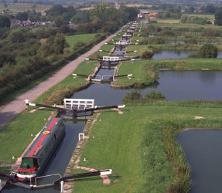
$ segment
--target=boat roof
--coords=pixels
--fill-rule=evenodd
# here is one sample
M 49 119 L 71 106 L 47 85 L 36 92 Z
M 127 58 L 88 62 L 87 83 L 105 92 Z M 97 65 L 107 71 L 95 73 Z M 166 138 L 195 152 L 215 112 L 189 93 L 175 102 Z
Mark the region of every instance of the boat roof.
M 46 144 L 48 140 L 51 136 L 53 132 L 53 130 L 58 123 L 60 119 L 55 117 L 51 119 L 50 120 L 44 127 L 38 136 L 33 142 L 31 146 L 26 152 L 24 156 L 25 157 L 38 157 L 37 155 L 42 148 Z

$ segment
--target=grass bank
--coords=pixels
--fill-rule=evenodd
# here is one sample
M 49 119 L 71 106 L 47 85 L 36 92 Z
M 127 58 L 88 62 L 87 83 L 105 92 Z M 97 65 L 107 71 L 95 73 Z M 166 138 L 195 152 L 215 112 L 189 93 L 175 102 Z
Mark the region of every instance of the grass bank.
M 222 108 L 216 108 L 210 107 L 206 104 L 191 104 L 169 103 L 161 102 L 161 103 L 129 105 L 127 107 L 122 115 L 115 112 L 111 113 L 103 113 L 100 119 L 94 126 L 90 135 L 91 136 L 84 150 L 81 161 L 81 165 L 97 168 L 112 168 L 115 176 L 120 176 L 117 178 L 113 177 L 111 186 L 103 186 L 100 180 L 82 181 L 75 183 L 73 192 L 89 193 L 93 192 L 114 193 L 125 192 L 129 193 L 140 192 L 147 192 L 158 193 L 162 192 L 175 193 L 173 192 L 184 193 L 189 191 L 189 169 L 183 155 L 181 148 L 176 141 L 176 136 L 183 129 L 188 127 L 199 128 L 222 128 L 222 117 L 221 119 Z M 194 116 L 202 116 L 203 120 L 196 120 Z M 87 158 L 84 163 L 83 158 Z
M 204 59 L 192 58 L 188 58 L 186 59 L 179 59 L 173 60 L 175 59 L 163 60 L 140 60 L 124 62 L 120 64 L 119 69 L 119 74 L 133 74 L 133 78 L 130 80 L 125 77 L 120 78 L 119 77 L 115 83 L 114 81 L 114 86 L 119 87 L 135 87 L 147 85 L 151 85 L 153 83 L 157 80 L 158 80 L 158 74 L 160 70 L 181 70 L 179 71 L 188 70 L 200 70 L 204 71 L 209 70 L 213 70 L 217 71 L 222 70 L 222 60 L 220 59 Z

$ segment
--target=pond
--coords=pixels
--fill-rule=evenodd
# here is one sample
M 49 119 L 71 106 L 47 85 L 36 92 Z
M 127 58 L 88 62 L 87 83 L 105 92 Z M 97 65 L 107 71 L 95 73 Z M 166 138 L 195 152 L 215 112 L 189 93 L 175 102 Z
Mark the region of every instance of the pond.
M 182 59 L 187 58 L 193 53 L 190 51 L 174 51 L 170 50 L 172 51 L 163 50 L 163 51 L 156 52 L 153 56 L 152 59 L 158 60 L 163 59 Z M 218 53 L 217 58 L 221 59 L 222 57 L 222 51 L 218 51 Z
M 164 59 L 177 59 L 188 58 L 191 53 L 192 52 L 184 51 L 161 51 L 156 53 L 155 53 L 152 58 L 153 59 L 157 60 Z
M 220 50 L 217 55 L 218 56 L 216 57 L 221 59 L 222 57 L 222 52 Z
M 222 100 L 222 88 L 221 84 L 222 80 L 222 72 L 216 71 L 161 71 L 159 77 L 160 75 L 159 81 L 158 79 L 159 84 L 156 89 L 151 89 L 155 91 L 159 91 L 169 100 Z
M 222 100 L 222 91 L 221 87 L 222 77 L 222 72 L 214 71 L 160 71 L 159 77 L 160 77 L 158 81 L 159 83 L 156 88 L 149 87 L 142 89 L 136 89 L 136 90 L 140 92 L 144 95 L 151 92 L 155 91 L 159 91 L 165 96 L 167 100 L 173 101 L 194 100 Z M 127 93 L 133 91 L 134 89 L 117 89 L 113 88 L 108 84 L 92 84 L 87 88 L 78 92 L 73 95 L 73 98 L 82 98 L 89 99 L 94 98 L 97 105 L 109 105 L 122 104 L 123 99 Z
M 178 135 L 177 140 L 181 144 L 183 149 L 185 153 L 186 158 L 191 168 L 191 189 L 190 193 L 221 193 L 222 187 L 221 178 L 222 180 L 222 169 L 221 165 L 222 161 L 222 153 L 221 149 L 222 145 L 222 130 L 213 130 L 200 129 L 196 130 L 188 130 L 183 132 Z

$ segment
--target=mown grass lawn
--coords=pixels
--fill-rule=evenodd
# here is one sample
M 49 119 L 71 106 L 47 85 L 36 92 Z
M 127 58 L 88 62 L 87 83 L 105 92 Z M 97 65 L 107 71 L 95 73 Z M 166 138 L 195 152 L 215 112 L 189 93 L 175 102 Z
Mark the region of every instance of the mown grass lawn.
M 133 75 L 132 79 L 128 79 L 127 77 L 121 77 L 116 79 L 118 80 L 114 82 L 113 85 L 119 87 L 135 86 L 139 86 L 143 85 L 144 86 L 152 84 L 153 80 L 155 80 L 155 74 L 153 70 L 147 70 L 148 66 L 152 67 L 151 66 L 147 61 L 141 60 L 137 60 L 135 61 L 123 62 L 119 65 L 119 69 L 118 74 L 122 75 L 131 74 Z
M 178 103 L 169 103 L 162 102 L 154 104 L 128 105 L 123 114 L 121 115 L 115 112 L 104 112 L 92 129 L 90 134 L 90 138 L 83 151 L 80 165 L 101 169 L 108 168 L 113 168 L 113 176 L 119 176 L 118 178 L 112 177 L 113 183 L 108 186 L 103 186 L 101 180 L 91 180 L 75 182 L 73 192 L 78 193 L 90 193 L 94 192 L 99 193 L 120 193 L 150 192 L 154 193 L 171 192 L 170 190 L 183 190 L 180 192 L 186 192 L 189 188 L 189 170 L 187 166 L 183 155 L 180 148 L 176 142 L 176 135 L 183 129 L 188 127 L 201 128 L 222 128 L 222 108 L 215 108 L 217 105 L 211 107 L 205 104 L 196 105 L 192 104 L 187 105 Z M 195 116 L 201 116 L 205 119 L 199 120 L 195 120 Z M 87 158 L 84 163 L 83 158 Z
M 17 159 L 25 149 L 27 145 L 31 142 L 37 133 L 41 130 L 43 126 L 46 122 L 51 112 L 47 111 L 36 111 L 38 112 L 30 113 L 28 112 L 24 112 L 18 115 L 14 121 L 13 121 L 7 126 L 4 129 L 0 130 L 0 161 L 2 161 L 8 163 L 13 163 L 17 160 L 11 160 L 14 155 L 15 159 Z

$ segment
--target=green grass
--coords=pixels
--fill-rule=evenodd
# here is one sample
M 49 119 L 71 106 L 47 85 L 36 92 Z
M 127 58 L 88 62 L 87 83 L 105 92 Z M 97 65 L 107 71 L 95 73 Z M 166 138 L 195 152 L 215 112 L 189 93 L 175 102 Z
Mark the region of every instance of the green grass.
M 80 165 L 98 168 L 113 168 L 113 174 L 121 177 L 113 179 L 113 183 L 109 186 L 103 186 L 100 180 L 94 181 L 83 181 L 75 183 L 73 192 L 89 193 L 93 192 L 114 193 L 125 192 L 129 193 L 142 192 L 150 192 L 154 193 L 167 192 L 172 193 L 174 189 L 177 192 L 186 192 L 189 188 L 189 170 L 187 166 L 183 155 L 180 148 L 176 142 L 176 134 L 186 127 L 222 128 L 222 108 L 211 108 L 205 104 L 185 106 L 179 103 L 161 103 L 152 104 L 128 105 L 121 116 L 117 112 L 109 113 L 103 113 L 100 119 L 92 129 L 89 140 L 83 152 Z M 195 120 L 194 116 L 203 116 L 204 120 Z M 82 161 L 85 156 L 86 162 Z
M 147 44 L 151 49 L 158 50 L 199 50 L 203 44 L 210 43 L 215 44 L 220 51 L 222 49 L 221 34 L 222 34 L 221 27 L 211 24 L 203 25 L 184 23 L 180 23 L 169 20 L 159 20 L 159 22 L 155 24 L 147 24 L 146 28 L 149 29 L 149 26 L 154 26 L 159 29 L 158 32 L 151 30 L 151 34 L 155 36 L 150 38 L 147 34 L 140 37 L 142 43 Z M 212 18 L 212 16 L 206 15 L 207 18 Z M 158 39 L 164 42 L 163 43 L 159 43 Z M 202 17 L 205 15 L 199 15 Z
M 154 66 L 155 68 L 164 69 L 162 68 L 167 68 L 173 70 L 222 70 L 222 60 L 220 59 L 213 59 L 195 58 L 187 58 L 189 59 L 169 60 L 162 60 L 156 61 L 158 60 L 152 60 L 148 61 L 149 64 Z
M 209 14 L 182 14 L 186 16 L 191 16 L 203 18 L 207 18 L 212 20 L 216 17 L 212 14 L 213 15 Z
M 158 21 L 158 23 L 171 24 L 179 24 L 180 23 L 180 19 L 158 19 L 157 23 Z
M 74 79 L 72 75 L 70 75 L 61 82 L 55 86 L 50 89 L 42 95 L 36 100 L 39 102 L 44 102 L 50 104 L 61 103 L 61 100 L 66 97 L 71 97 L 68 95 L 70 95 L 80 88 L 80 87 L 85 86 L 88 82 L 85 77 L 78 77 Z M 75 73 L 79 74 L 88 75 L 94 70 L 97 64 L 97 62 L 95 61 L 86 61 L 82 63 L 81 63 L 75 71 Z
M 13 121 L 6 127 L 2 130 L 0 130 L 0 160 L 2 161 L 9 162 L 13 163 L 16 160 L 12 160 L 12 156 L 15 156 L 15 158 L 19 157 L 21 154 L 25 149 L 28 143 L 30 143 L 34 137 L 41 129 L 48 118 L 50 114 L 50 112 L 46 111 L 38 111 L 33 113 L 25 112 L 17 116 L 17 118 Z M 33 134 L 33 137 L 30 135 Z
M 133 77 L 130 81 L 127 77 L 123 77 L 117 78 L 117 81 L 113 83 L 114 86 L 121 87 L 125 87 L 132 86 L 136 87 L 147 86 L 153 83 L 153 80 L 155 80 L 155 72 L 152 70 L 147 70 L 148 64 L 148 62 L 143 60 L 139 60 L 137 61 L 123 62 L 119 65 L 119 69 L 118 74 L 122 75 L 123 74 L 133 74 Z
M 82 45 L 87 44 L 96 40 L 96 37 L 100 34 L 98 33 L 94 33 L 90 34 L 85 34 L 75 35 L 67 36 L 65 37 L 66 41 L 68 44 L 71 50 L 72 50 L 82 44 Z
M 173 60 L 175 59 L 167 60 L 140 60 L 136 61 L 124 62 L 119 66 L 119 74 L 130 74 L 132 73 L 134 77 L 130 80 L 125 77 L 120 78 L 119 77 L 115 83 L 114 81 L 114 85 L 118 87 L 141 86 L 149 85 L 153 83 L 158 78 L 158 74 L 159 70 L 163 69 L 174 70 L 222 70 L 222 60 L 220 59 L 207 59 L 189 58 L 187 59 L 181 59 Z
M 145 51 L 152 50 L 149 45 L 131 45 L 127 47 L 127 51 L 130 52 L 126 55 L 134 56 L 138 56 L 143 55 L 141 54 Z M 136 51 L 137 52 L 132 52 L 132 51 Z

